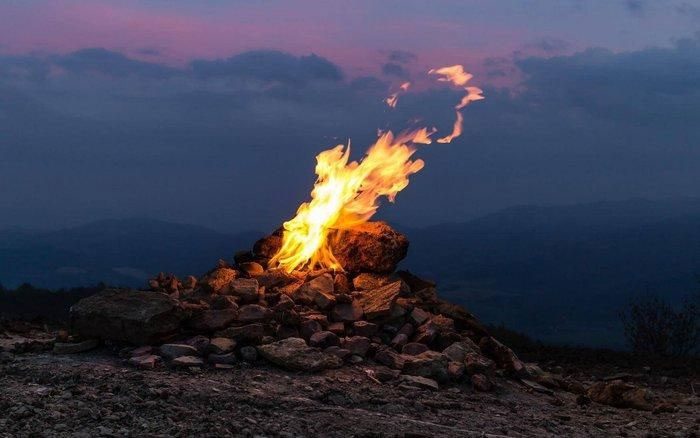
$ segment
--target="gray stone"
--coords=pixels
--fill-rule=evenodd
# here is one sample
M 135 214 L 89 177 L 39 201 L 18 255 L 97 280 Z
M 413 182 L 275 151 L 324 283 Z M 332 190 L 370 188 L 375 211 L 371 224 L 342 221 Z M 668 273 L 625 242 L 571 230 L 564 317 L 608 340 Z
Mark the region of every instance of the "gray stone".
M 201 358 L 194 356 L 181 356 L 173 359 L 170 363 L 172 366 L 180 368 L 199 367 L 203 366 L 203 361 Z
M 330 368 L 337 368 L 342 366 L 343 361 L 335 355 L 322 352 L 315 348 L 309 347 L 303 339 L 299 338 L 288 338 L 286 339 L 257 347 L 258 351 L 262 357 L 279 366 L 287 369 L 312 372 Z
M 196 356 L 199 354 L 198 350 L 194 347 L 190 345 L 184 344 L 164 344 L 160 346 L 159 350 L 162 356 L 168 359 L 172 359 L 183 356 Z
M 256 348 L 251 346 L 245 346 L 240 349 L 240 353 L 241 357 L 244 361 L 250 362 L 254 362 L 257 360 L 258 354 Z
M 432 379 L 424 377 L 418 376 L 408 375 L 404 375 L 400 377 L 402 381 L 410 386 L 425 389 L 436 390 L 440 389 L 439 388 L 438 382 Z
M 188 322 L 188 326 L 194 330 L 202 332 L 209 332 L 222 329 L 228 326 L 238 318 L 238 309 L 231 307 L 233 308 L 221 309 L 208 309 L 197 312 Z
M 228 338 L 216 337 L 212 338 L 208 346 L 208 352 L 216 354 L 225 354 L 233 351 L 237 344 L 235 340 Z
M 95 348 L 99 345 L 99 341 L 95 339 L 91 339 L 80 342 L 70 343 L 64 343 L 58 342 L 54 343 L 53 353 L 57 354 L 74 354 L 83 352 L 91 350 Z
M 208 355 L 207 360 L 209 363 L 214 364 L 232 365 L 238 362 L 237 361 L 235 354 L 231 352 L 227 353 L 221 354 L 212 354 Z
M 71 307 L 70 313 L 71 325 L 74 332 L 84 337 L 91 338 L 95 337 L 103 339 L 128 342 L 139 345 L 152 344 L 164 340 L 178 330 L 184 314 L 175 300 L 164 293 L 114 289 L 108 289 L 83 299 Z

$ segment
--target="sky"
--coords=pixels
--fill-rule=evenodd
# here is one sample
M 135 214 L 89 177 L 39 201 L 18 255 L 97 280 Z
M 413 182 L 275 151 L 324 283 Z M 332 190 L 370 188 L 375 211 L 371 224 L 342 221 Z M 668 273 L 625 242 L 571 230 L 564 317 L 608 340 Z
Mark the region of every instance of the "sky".
M 410 227 L 462 221 L 512 205 L 569 203 L 638 198 L 700 197 L 700 1 L 694 0 L 512 0 L 433 1 L 235 0 L 64 1 L 6 0 L 0 8 L 0 227 L 59 228 L 105 218 L 148 217 L 207 226 L 223 231 L 272 229 L 293 215 L 299 203 L 308 199 L 314 176 L 315 155 L 350 139 L 356 159 L 375 138 L 377 129 L 402 129 L 418 118 L 449 133 L 460 91 L 428 78 L 428 68 L 463 63 L 487 98 L 465 108 L 465 134 L 450 144 L 422 146 L 416 154 L 427 163 L 392 205 L 383 205 L 381 217 Z M 415 84 L 393 111 L 382 102 L 386 96 L 407 79 Z

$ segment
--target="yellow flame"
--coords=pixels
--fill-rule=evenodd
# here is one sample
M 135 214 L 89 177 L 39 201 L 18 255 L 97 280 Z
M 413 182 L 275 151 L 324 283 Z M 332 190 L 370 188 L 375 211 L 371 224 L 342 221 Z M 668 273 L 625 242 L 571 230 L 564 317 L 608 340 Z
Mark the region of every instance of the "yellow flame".
M 467 93 L 455 107 L 456 113 L 456 119 L 453 126 L 453 130 L 451 134 L 437 140 L 438 143 L 449 143 L 455 138 L 462 135 L 463 117 L 459 110 L 467 106 L 470 102 L 484 99 L 483 92 L 480 88 L 466 85 L 473 76 L 464 70 L 462 65 L 453 65 L 455 66 L 444 67 L 437 69 L 432 69 L 427 73 L 440 75 L 437 81 L 450 82 L 456 85 L 464 88 Z
M 350 161 L 350 146 L 339 145 L 316 156 L 317 164 L 315 170 L 317 177 L 311 196 L 311 200 L 300 205 L 294 218 L 284 223 L 282 247 L 270 261 L 270 266 L 279 266 L 289 272 L 298 269 L 328 268 L 338 270 L 343 268 L 333 254 L 328 234 L 333 230 L 349 229 L 367 221 L 376 213 L 381 198 L 386 197 L 390 202 L 394 202 L 396 195 L 409 184 L 409 176 L 421 170 L 425 163 L 419 159 L 410 159 L 416 150 L 415 144 L 431 144 L 430 136 L 436 132 L 435 128 L 429 129 L 425 127 L 394 136 L 391 131 L 378 131 L 378 138 L 360 161 Z M 436 141 L 446 144 L 461 133 L 463 119 L 459 110 L 470 102 L 481 99 L 481 90 L 475 87 L 465 87 L 467 94 L 457 107 L 457 118 L 451 134 Z M 431 71 L 441 75 L 440 81 L 449 81 L 464 87 L 471 76 L 463 70 L 462 66 L 453 66 Z M 391 107 L 395 106 L 400 92 L 408 90 L 410 83 L 406 82 L 400 86 L 400 90 L 385 100 Z

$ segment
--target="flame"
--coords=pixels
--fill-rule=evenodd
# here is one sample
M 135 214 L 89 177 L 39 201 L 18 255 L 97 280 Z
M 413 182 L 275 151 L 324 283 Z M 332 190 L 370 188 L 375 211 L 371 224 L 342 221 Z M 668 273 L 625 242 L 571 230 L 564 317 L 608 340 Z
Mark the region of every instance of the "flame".
M 398 97 L 400 93 L 400 92 L 408 90 L 410 86 L 410 82 L 405 82 L 399 86 L 399 91 L 395 92 L 385 99 L 385 102 L 389 107 L 394 108 L 396 107 L 398 101 Z
M 467 106 L 470 102 L 484 99 L 483 92 L 480 88 L 466 85 L 473 76 L 464 70 L 462 65 L 453 65 L 455 66 L 444 67 L 437 69 L 432 69 L 427 73 L 440 75 L 437 81 L 446 82 L 450 82 L 456 85 L 464 88 L 467 93 L 455 107 L 456 117 L 453 127 L 452 133 L 437 140 L 438 143 L 449 143 L 455 138 L 462 134 L 463 116 L 459 110 Z
M 412 159 L 417 144 L 429 144 L 436 129 L 423 127 L 412 131 L 404 132 L 396 136 L 390 131 L 378 131 L 378 138 L 360 161 L 350 161 L 350 146 L 339 145 L 318 154 L 316 168 L 317 179 L 311 194 L 311 200 L 300 205 L 294 218 L 284 223 L 284 230 L 281 248 L 270 261 L 270 266 L 279 266 L 289 272 L 299 269 L 327 268 L 338 270 L 344 269 L 333 254 L 329 240 L 329 233 L 333 230 L 349 229 L 367 221 L 376 213 L 381 198 L 386 197 L 390 202 L 394 202 L 396 195 L 409 184 L 409 176 L 421 170 L 425 163 L 419 159 Z M 464 71 L 461 65 L 429 71 L 442 75 L 439 81 L 449 81 L 466 88 L 467 94 L 457 106 L 457 117 L 452 134 L 437 140 L 441 143 L 447 143 L 461 134 L 463 118 L 459 110 L 472 101 L 482 99 L 481 90 L 475 87 L 466 87 L 466 83 L 472 76 Z M 410 82 L 401 85 L 399 90 L 384 101 L 391 107 L 395 107 L 400 92 L 408 90 Z

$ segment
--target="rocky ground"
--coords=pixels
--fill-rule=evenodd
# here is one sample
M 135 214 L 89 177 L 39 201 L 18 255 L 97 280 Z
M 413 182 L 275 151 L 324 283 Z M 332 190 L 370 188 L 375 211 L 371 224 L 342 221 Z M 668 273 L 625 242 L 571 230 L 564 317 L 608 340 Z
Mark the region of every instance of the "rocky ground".
M 380 384 L 374 376 L 375 365 L 359 364 L 312 374 L 280 370 L 259 362 L 251 364 L 242 361 L 227 370 L 203 369 L 177 370 L 161 367 L 150 370 L 134 369 L 107 348 L 84 353 L 63 356 L 47 352 L 16 354 L 3 352 L 0 366 L 0 436 L 294 436 L 452 436 L 456 437 L 479 436 L 697 436 L 700 432 L 700 399 L 692 395 L 691 382 L 698 383 L 698 376 L 663 376 L 654 369 L 639 367 L 634 369 L 622 368 L 603 362 L 596 368 L 597 376 L 566 363 L 564 374 L 583 382 L 620 378 L 652 389 L 657 396 L 674 404 L 668 413 L 615 408 L 584 400 L 572 393 L 559 391 L 549 394 L 534 392 L 522 384 L 509 379 L 497 379 L 495 391 L 478 393 L 466 382 L 437 390 L 413 386 L 399 379 Z

